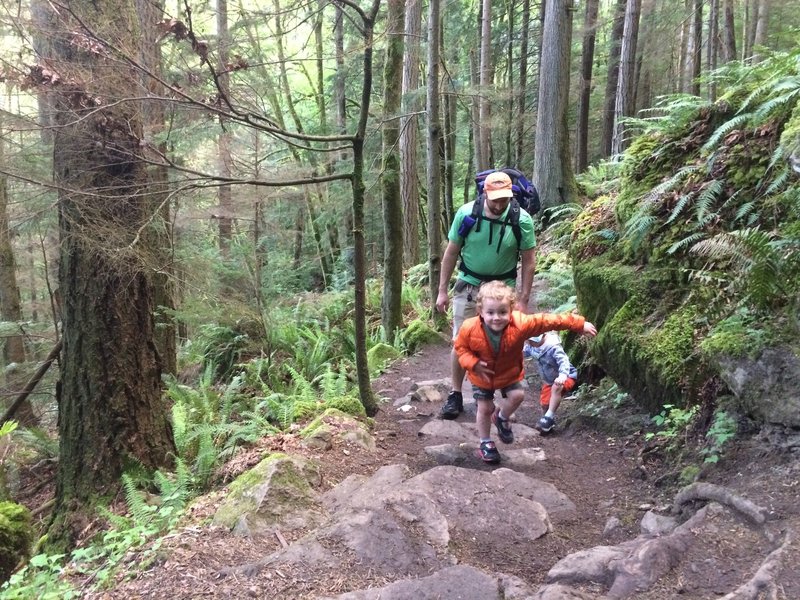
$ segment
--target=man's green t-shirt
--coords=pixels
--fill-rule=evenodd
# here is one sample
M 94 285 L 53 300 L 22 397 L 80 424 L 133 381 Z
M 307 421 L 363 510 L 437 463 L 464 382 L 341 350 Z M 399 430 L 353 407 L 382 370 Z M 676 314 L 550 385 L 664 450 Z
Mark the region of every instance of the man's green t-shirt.
M 524 210 L 520 211 L 519 225 L 521 234 L 519 248 L 510 223 L 506 225 L 501 240 L 501 235 L 509 206 L 499 219 L 491 220 L 485 217 L 481 219 L 480 231 L 476 231 L 477 223 L 472 227 L 465 241 L 458 235 L 463 219 L 472 214 L 474 201 L 460 207 L 455 216 L 448 234 L 449 241 L 462 246 L 461 257 L 471 271 L 488 276 L 501 275 L 516 269 L 519 251 L 529 250 L 536 246 L 533 218 Z M 460 271 L 458 277 L 477 287 L 483 282 L 479 279 Z M 505 281 L 509 286 L 514 287 L 516 282 L 513 278 Z

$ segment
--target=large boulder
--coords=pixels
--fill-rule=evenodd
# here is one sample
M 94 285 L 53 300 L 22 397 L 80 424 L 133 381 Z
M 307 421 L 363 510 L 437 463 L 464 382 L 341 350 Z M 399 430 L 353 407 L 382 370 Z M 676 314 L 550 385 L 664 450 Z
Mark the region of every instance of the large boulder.
M 4 582 L 9 578 L 20 561 L 28 556 L 33 538 L 33 530 L 31 526 L 31 517 L 28 509 L 14 502 L 5 501 L 0 503 L 0 582 Z
M 215 514 L 213 523 L 233 530 L 241 535 L 259 535 L 279 529 L 302 529 L 321 521 L 325 514 L 315 489 L 322 482 L 318 464 L 301 458 L 277 453 L 266 457 L 255 467 L 239 476 L 230 486 L 228 495 Z

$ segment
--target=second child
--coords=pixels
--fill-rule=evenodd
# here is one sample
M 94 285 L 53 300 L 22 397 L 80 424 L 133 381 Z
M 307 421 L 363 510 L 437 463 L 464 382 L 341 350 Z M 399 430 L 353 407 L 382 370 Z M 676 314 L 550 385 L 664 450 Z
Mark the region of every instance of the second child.
M 480 455 L 485 462 L 496 463 L 500 461 L 500 454 L 491 438 L 490 432 L 492 423 L 496 426 L 499 438 L 505 443 L 512 443 L 514 439 L 509 420 L 524 399 L 524 370 L 522 349 L 527 338 L 553 330 L 568 330 L 593 336 L 597 333 L 595 326 L 579 315 L 568 313 L 560 314 L 538 313 L 529 315 L 513 310 L 515 302 L 515 291 L 500 280 L 482 284 L 477 296 L 477 316 L 465 320 L 455 341 L 455 349 L 459 363 L 467 372 L 477 404 L 476 423 L 480 440 Z M 495 390 L 500 390 L 503 396 L 495 409 L 494 400 Z

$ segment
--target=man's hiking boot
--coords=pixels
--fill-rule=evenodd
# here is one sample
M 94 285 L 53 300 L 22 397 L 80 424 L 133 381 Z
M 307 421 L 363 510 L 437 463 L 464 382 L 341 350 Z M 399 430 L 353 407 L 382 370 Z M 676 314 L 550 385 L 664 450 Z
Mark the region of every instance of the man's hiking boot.
M 491 441 L 480 443 L 480 454 L 483 461 L 487 463 L 495 464 L 500 462 L 501 458 L 500 454 L 496 447 L 495 443 Z
M 447 399 L 441 410 L 441 418 L 449 420 L 456 419 L 463 410 L 463 396 L 461 392 L 451 391 L 447 398 Z
M 541 417 L 538 421 L 538 427 L 542 433 L 548 433 L 552 430 L 555 425 L 555 419 L 546 415 Z
M 514 437 L 509 420 L 499 418 L 499 410 L 495 410 L 492 416 L 492 420 L 496 427 L 498 432 L 498 436 L 503 443 L 508 444 L 513 443 Z

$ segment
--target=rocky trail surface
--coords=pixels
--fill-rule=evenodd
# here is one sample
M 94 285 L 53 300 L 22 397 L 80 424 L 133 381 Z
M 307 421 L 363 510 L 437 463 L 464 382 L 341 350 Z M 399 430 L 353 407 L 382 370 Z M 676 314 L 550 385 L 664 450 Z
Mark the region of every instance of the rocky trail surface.
M 497 444 L 504 460 L 498 465 L 486 465 L 478 458 L 473 402 L 466 400 L 464 413 L 456 421 L 441 421 L 437 414 L 447 390 L 448 346 L 443 343 L 401 361 L 375 382 L 375 390 L 386 400 L 369 431 L 344 417 L 328 416 L 317 434 L 302 441 L 296 433 L 270 438 L 240 456 L 227 478 L 246 473 L 193 506 L 186 523 L 159 544 L 130 557 L 128 577 L 119 579 L 113 589 L 86 595 L 97 598 L 278 598 L 359 600 L 442 599 L 486 600 L 537 599 L 663 598 L 800 599 L 800 552 L 795 532 L 800 531 L 798 442 L 789 432 L 765 432 L 742 442 L 700 480 L 683 488 L 677 484 L 672 465 L 641 434 L 648 417 L 628 411 L 577 416 L 577 400 L 564 400 L 555 432 L 543 436 L 533 427 L 539 415 L 530 394 L 516 416 L 513 445 Z

